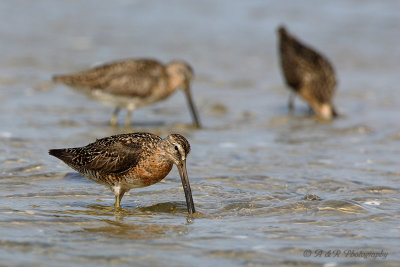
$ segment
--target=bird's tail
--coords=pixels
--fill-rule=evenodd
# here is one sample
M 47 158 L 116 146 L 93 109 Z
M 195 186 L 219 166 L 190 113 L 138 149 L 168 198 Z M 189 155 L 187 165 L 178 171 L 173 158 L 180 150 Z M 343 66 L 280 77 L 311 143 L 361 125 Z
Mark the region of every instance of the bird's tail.
M 65 159 L 68 154 L 69 153 L 66 153 L 65 149 L 50 149 L 48 153 L 53 156 L 62 160 L 66 160 Z
M 65 83 L 66 82 L 69 80 L 68 77 L 69 76 L 61 75 L 55 75 L 52 77 L 52 81 L 55 82 Z

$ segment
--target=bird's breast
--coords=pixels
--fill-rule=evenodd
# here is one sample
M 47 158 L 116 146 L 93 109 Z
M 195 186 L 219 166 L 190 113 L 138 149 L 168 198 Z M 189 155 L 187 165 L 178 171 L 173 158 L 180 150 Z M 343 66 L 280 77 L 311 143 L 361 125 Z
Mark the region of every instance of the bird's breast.
M 138 165 L 133 168 L 128 172 L 127 177 L 125 182 L 132 187 L 142 187 L 149 186 L 158 182 L 165 178 L 172 169 L 173 163 L 165 158 L 155 154 L 154 155 L 148 156 L 141 160 Z

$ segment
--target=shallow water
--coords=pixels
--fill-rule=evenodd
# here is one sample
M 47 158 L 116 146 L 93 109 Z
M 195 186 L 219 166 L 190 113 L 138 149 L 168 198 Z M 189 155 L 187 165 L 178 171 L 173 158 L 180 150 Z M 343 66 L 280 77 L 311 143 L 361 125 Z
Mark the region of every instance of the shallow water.
M 322 2 L 200 1 L 32 1 L 0 1 L 0 88 L 2 96 L 0 100 L 0 265 L 58 265 L 104 266 L 112 264 L 145 266 L 152 265 L 194 266 L 237 265 L 375 265 L 397 266 L 400 262 L 400 196 L 400 123 L 399 77 L 400 61 L 399 30 L 400 24 L 398 1 L 346 1 Z M 148 131 L 164 136 L 172 132 L 184 133 L 192 145 L 188 168 L 197 214 L 188 218 L 182 187 L 176 168 L 159 184 L 129 192 L 122 201 L 123 209 L 116 213 L 112 207 L 115 198 L 109 190 L 84 178 L 47 153 L 48 149 L 84 145 L 100 137 L 130 131 Z M 193 92 L 204 128 L 196 131 L 190 127 L 191 118 L 181 91 L 162 103 L 135 111 L 132 119 L 136 129 L 123 127 L 111 128 L 108 123 L 112 108 L 88 99 L 65 86 L 51 84 L 51 75 L 76 71 L 103 62 L 124 58 L 147 56 L 166 61 L 178 58 L 190 62 L 196 71 Z M 331 123 L 318 122 L 308 115 L 306 106 L 297 98 L 295 114 L 289 114 L 286 107 L 288 92 L 283 85 L 276 52 L 276 27 L 284 22 L 294 34 L 324 53 L 334 64 L 338 75 L 339 85 L 335 103 L 342 116 Z M 363 256 L 358 252 L 388 252 L 386 256 Z

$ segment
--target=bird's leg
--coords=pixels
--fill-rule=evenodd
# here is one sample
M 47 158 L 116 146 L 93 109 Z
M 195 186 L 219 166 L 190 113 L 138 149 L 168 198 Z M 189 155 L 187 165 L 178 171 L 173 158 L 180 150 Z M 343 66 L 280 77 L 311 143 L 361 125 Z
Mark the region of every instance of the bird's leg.
M 125 120 L 125 126 L 130 126 L 131 122 L 131 118 L 132 112 L 131 110 L 127 110 L 127 114 Z
M 126 191 L 120 191 L 119 193 L 118 191 L 118 195 L 116 192 L 115 197 L 115 208 L 120 208 L 120 203 L 125 192 Z
M 288 101 L 288 108 L 290 112 L 293 112 L 294 110 L 294 104 L 295 94 L 294 92 L 290 92 L 290 93 Z
M 311 105 L 309 105 L 308 108 L 308 112 L 310 115 L 314 114 L 314 111 Z
M 115 208 L 120 208 L 120 200 L 119 195 L 115 195 L 115 206 L 114 204 Z
M 117 124 L 117 116 L 120 110 L 119 106 L 118 108 L 117 106 L 114 111 L 110 120 L 110 121 L 111 126 L 116 126 Z

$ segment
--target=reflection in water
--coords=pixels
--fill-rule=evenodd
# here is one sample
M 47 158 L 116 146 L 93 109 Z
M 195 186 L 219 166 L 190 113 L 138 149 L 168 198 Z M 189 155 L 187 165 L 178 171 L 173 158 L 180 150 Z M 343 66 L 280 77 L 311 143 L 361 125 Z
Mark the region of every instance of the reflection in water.
M 155 204 L 151 206 L 145 207 L 139 207 L 138 209 L 143 212 L 171 213 L 172 214 L 178 213 L 182 213 L 186 210 L 187 211 L 186 207 L 186 203 L 182 202 L 164 202 L 166 203 L 161 203 Z
M 101 226 L 89 227 L 82 227 L 85 232 L 97 234 L 102 234 L 110 238 L 141 240 L 160 238 L 168 234 L 187 234 L 188 230 L 184 223 L 179 225 L 162 223 L 163 224 L 142 223 L 136 222 L 140 218 L 144 218 L 151 219 L 158 215 L 158 213 L 166 213 L 175 214 L 178 212 L 188 216 L 187 222 L 193 222 L 193 216 L 187 215 L 186 204 L 184 203 L 169 203 L 162 203 L 151 206 L 134 209 L 128 208 L 120 208 L 116 209 L 113 207 L 96 204 L 89 205 L 87 209 L 81 210 L 82 209 L 65 210 L 61 212 L 54 212 L 60 214 L 66 214 L 74 216 L 84 215 L 100 219 L 96 224 Z M 132 217 L 136 220 L 131 221 Z
M 187 227 L 180 225 L 154 224 L 147 223 L 143 224 L 137 223 L 132 223 L 126 224 L 119 221 L 105 220 L 101 221 L 107 225 L 103 226 L 90 228 L 83 228 L 83 230 L 90 233 L 107 235 L 105 236 L 109 237 L 122 239 L 139 240 L 143 240 L 150 239 L 161 238 L 168 234 L 175 233 L 183 234 L 187 234 Z

